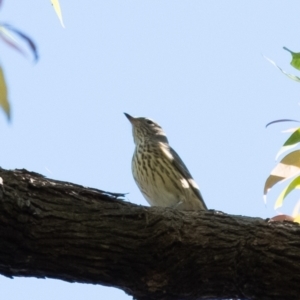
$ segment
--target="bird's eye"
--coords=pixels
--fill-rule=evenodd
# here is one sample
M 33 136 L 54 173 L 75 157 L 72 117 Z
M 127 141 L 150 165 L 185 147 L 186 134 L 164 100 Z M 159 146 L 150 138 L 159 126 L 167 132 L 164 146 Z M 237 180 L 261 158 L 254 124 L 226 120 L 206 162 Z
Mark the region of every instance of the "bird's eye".
M 150 120 L 145 121 L 147 122 L 147 124 L 151 125 L 155 124 Z

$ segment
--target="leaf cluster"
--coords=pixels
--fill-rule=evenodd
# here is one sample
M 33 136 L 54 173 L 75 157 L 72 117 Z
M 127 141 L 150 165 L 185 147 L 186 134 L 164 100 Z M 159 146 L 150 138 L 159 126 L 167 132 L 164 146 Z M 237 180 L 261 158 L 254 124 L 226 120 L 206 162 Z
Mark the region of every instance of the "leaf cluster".
M 277 183 L 281 182 L 285 180 L 292 179 L 290 183 L 286 186 L 280 194 L 275 202 L 274 208 L 277 209 L 282 206 L 284 201 L 289 194 L 296 189 L 300 189 L 300 150 L 295 150 L 290 152 L 280 160 L 280 161 L 271 172 L 265 183 L 264 190 L 264 196 L 265 202 L 268 191 Z M 288 132 L 293 132 L 290 136 L 285 142 L 278 152 L 276 156 L 276 161 L 279 156 L 288 151 L 298 146 L 300 142 L 300 127 L 288 129 Z M 292 60 L 290 64 L 296 69 L 300 70 L 300 53 L 296 53 L 284 47 L 284 49 L 292 54 Z M 286 72 L 282 69 L 273 61 L 266 57 L 265 58 L 281 71 L 281 72 L 289 78 L 297 82 L 300 82 L 300 77 Z M 294 221 L 300 222 L 299 205 L 296 205 L 293 213 Z M 269 123 L 266 126 L 276 123 L 283 122 L 300 122 L 296 120 L 286 119 L 279 119 L 281 120 L 276 120 Z
M 21 41 L 26 43 L 34 58 L 34 62 L 37 62 L 38 58 L 38 53 L 36 45 L 31 38 L 20 30 L 7 23 L 0 23 L 0 37 L 6 44 L 25 56 L 28 56 L 21 43 Z M 6 114 L 8 121 L 11 117 L 11 109 L 10 104 L 8 98 L 8 91 L 3 69 L 0 64 L 0 106 Z M 65 27 L 63 22 L 61 10 L 59 0 L 51 0 L 51 3 L 61 23 L 62 27 Z M 0 0 L 0 8 L 2 5 L 3 0 Z

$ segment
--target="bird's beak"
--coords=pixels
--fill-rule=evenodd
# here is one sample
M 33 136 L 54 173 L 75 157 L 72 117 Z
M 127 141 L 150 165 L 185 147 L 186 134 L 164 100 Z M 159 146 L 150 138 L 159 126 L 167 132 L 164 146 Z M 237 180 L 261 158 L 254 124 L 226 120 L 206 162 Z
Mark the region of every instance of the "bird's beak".
M 124 113 L 124 114 L 133 126 L 134 122 L 135 123 L 136 118 L 133 117 L 126 113 Z

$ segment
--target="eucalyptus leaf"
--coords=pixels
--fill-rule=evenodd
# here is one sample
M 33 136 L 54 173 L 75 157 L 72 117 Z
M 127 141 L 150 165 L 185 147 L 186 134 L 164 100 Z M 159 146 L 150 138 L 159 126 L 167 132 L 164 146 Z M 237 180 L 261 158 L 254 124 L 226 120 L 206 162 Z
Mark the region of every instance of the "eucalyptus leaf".
M 283 47 L 283 49 L 291 53 L 292 57 L 292 60 L 290 64 L 295 68 L 298 70 L 300 70 L 300 53 L 296 53 L 292 51 L 285 47 Z
M 9 121 L 10 119 L 10 105 L 8 101 L 7 85 L 6 84 L 4 74 L 2 69 L 0 66 L 0 106 L 4 111 Z

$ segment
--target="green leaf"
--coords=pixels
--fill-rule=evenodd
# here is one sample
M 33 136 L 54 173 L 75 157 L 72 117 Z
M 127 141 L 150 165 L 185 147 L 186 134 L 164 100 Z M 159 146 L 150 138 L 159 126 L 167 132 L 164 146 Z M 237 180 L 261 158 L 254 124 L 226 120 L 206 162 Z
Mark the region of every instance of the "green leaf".
M 293 133 L 287 140 L 284 144 L 283 146 L 290 146 L 296 144 L 300 142 L 300 126 L 298 129 L 293 132 Z
M 279 151 L 276 156 L 276 161 L 280 155 L 288 150 L 292 149 L 293 148 L 300 142 L 300 126 L 299 128 L 292 133 L 292 134 L 286 141 Z
M 300 77 L 296 76 L 297 75 L 290 74 L 281 69 L 279 66 L 277 66 L 275 62 L 268 58 L 269 57 L 264 56 L 265 59 L 267 60 L 277 68 L 285 75 L 289 78 L 297 82 L 300 82 Z
M 298 70 L 300 70 L 300 53 L 296 53 L 292 51 L 285 47 L 283 47 L 283 49 L 291 53 L 292 57 L 292 60 L 290 64 L 295 68 Z
M 1 67 L 0 68 L 0 105 L 6 114 L 6 115 L 9 121 L 10 119 L 10 105 L 8 101 L 7 94 L 7 88 L 5 80 L 3 71 Z
M 300 176 L 297 177 L 289 183 L 289 185 L 281 192 L 276 201 L 274 207 L 274 209 L 277 209 L 282 206 L 284 200 L 289 193 L 295 189 L 299 189 L 300 187 Z
M 266 195 L 271 188 L 277 183 L 292 177 L 300 173 L 300 150 L 295 150 L 284 157 L 276 166 L 271 172 L 270 176 L 267 179 L 265 183 L 264 190 L 264 199 L 266 202 Z

